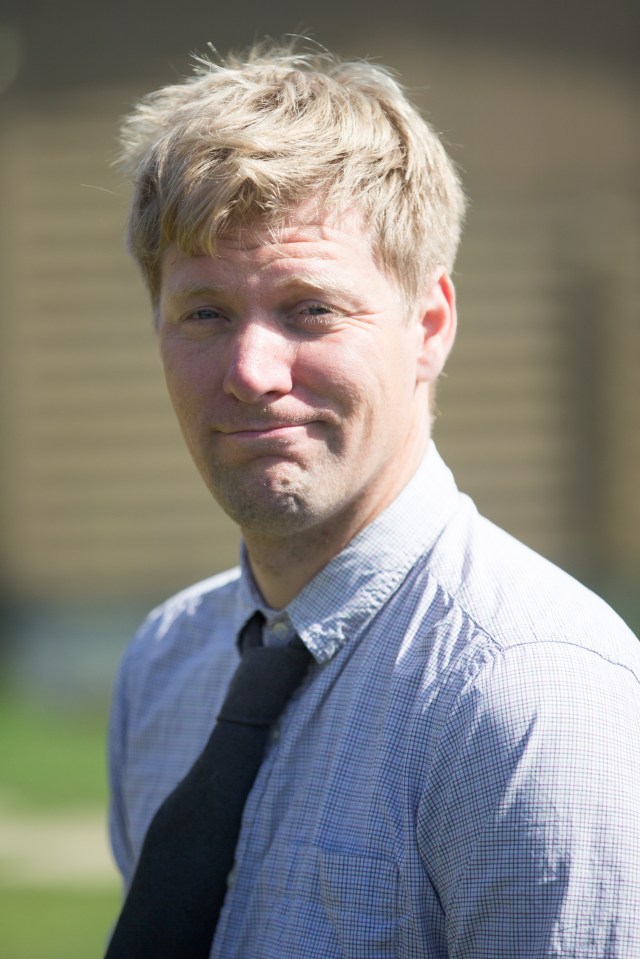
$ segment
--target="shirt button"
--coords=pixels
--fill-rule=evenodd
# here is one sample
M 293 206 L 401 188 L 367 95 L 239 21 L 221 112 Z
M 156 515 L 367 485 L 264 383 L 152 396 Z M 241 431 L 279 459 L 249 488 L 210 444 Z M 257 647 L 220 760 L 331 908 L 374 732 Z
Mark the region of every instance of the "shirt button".
M 276 743 L 279 741 L 281 733 L 280 727 L 280 723 L 276 722 L 273 726 L 270 733 L 270 738 L 272 743 Z
M 275 636 L 279 639 L 284 639 L 288 636 L 290 629 L 287 623 L 283 621 L 279 621 L 274 623 L 272 630 Z

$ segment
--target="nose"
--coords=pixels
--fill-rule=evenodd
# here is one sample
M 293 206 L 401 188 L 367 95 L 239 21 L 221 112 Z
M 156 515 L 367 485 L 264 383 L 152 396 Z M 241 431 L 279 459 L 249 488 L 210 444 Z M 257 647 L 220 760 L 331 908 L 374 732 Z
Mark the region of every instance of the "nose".
M 256 320 L 248 320 L 238 326 L 232 338 L 227 359 L 227 366 L 223 382 L 223 389 L 226 394 L 234 396 L 242 402 L 251 403 L 259 401 L 270 394 L 282 395 L 288 393 L 292 388 L 292 346 L 281 330 Z

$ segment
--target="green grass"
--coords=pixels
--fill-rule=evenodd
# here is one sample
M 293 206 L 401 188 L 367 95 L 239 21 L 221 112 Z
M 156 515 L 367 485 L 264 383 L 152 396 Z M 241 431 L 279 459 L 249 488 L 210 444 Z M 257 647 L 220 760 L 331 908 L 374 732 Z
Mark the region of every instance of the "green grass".
M 3 810 L 36 819 L 52 815 L 106 809 L 107 793 L 105 766 L 105 711 L 91 715 L 64 711 L 0 690 L 0 817 Z M 102 959 L 109 928 L 117 917 L 121 893 L 115 880 L 112 885 L 12 883 L 6 867 L 0 886 L 0 959 Z
M 104 806 L 107 794 L 105 752 L 106 711 L 99 714 L 66 714 L 59 709 L 48 708 L 4 691 L 0 696 L 0 794 L 12 803 L 19 802 L 21 809 L 51 811 Z
M 24 888 L 0 888 L 0 933 L 2 959 L 101 959 L 104 953 L 107 936 L 118 910 L 119 893 L 117 889 Z

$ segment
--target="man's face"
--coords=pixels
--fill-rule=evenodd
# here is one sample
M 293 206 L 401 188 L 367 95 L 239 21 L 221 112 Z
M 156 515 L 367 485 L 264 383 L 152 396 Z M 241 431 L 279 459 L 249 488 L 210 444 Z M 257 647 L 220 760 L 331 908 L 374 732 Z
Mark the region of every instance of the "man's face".
M 428 381 L 417 359 L 423 350 L 424 330 L 418 317 L 407 318 L 399 288 L 375 262 L 367 236 L 355 214 L 318 222 L 298 222 L 243 243 L 230 236 L 219 243 L 216 257 L 185 255 L 173 246 L 164 259 L 158 310 L 160 347 L 170 396 L 191 454 L 214 498 L 241 528 L 248 542 L 253 535 L 281 538 L 312 531 L 339 540 L 338 549 L 395 497 L 414 471 L 425 448 L 429 430 Z

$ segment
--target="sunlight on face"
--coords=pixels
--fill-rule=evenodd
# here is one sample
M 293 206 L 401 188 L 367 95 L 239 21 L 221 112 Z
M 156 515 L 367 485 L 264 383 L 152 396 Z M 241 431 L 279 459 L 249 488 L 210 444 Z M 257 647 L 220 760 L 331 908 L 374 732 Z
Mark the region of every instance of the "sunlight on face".
M 281 537 L 314 529 L 328 536 L 330 525 L 351 529 L 369 521 L 393 498 L 411 476 L 425 448 L 429 430 L 428 385 L 418 373 L 417 359 L 421 348 L 421 327 L 417 321 L 407 323 L 398 286 L 377 266 L 360 221 L 353 215 L 317 223 L 292 223 L 275 235 L 258 236 L 250 245 L 227 238 L 220 242 L 216 257 L 190 257 L 171 247 L 164 262 L 159 309 L 159 339 L 169 392 L 190 451 L 213 496 L 249 537 L 252 532 Z

